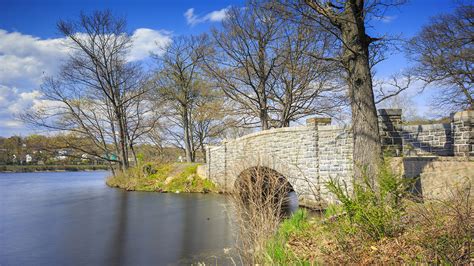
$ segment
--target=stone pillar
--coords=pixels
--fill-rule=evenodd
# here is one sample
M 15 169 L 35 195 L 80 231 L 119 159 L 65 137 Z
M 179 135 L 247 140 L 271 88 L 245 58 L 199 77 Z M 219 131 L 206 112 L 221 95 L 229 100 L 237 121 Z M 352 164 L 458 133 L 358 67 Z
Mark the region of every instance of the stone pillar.
M 308 118 L 306 121 L 306 125 L 309 126 L 326 125 L 330 125 L 331 123 L 331 118 L 325 117 L 316 117 L 312 118 Z
M 211 146 L 210 145 L 206 145 L 205 147 L 206 153 L 206 165 L 207 177 L 210 181 L 211 179 L 211 155 L 210 150 Z
M 458 112 L 454 114 L 452 118 L 453 132 L 454 156 L 461 156 L 465 157 L 474 156 L 474 110 L 468 110 L 466 111 Z
M 401 130 L 402 132 L 402 109 L 378 109 L 379 130 L 382 144 L 383 152 L 391 156 L 402 156 L 402 147 L 403 147 Z

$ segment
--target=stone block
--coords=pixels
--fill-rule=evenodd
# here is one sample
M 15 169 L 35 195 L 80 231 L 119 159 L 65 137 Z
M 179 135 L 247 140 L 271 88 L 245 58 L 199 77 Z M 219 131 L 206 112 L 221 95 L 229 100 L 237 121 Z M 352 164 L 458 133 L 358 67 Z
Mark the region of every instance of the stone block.
M 313 117 L 315 118 L 310 118 L 306 120 L 306 125 L 310 126 L 323 125 L 330 125 L 331 123 L 331 118 L 325 117 Z

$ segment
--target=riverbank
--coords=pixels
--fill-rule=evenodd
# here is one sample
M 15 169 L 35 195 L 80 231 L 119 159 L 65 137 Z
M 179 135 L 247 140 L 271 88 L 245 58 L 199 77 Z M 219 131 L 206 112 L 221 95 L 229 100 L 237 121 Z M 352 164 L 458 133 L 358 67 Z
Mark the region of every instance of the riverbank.
M 180 193 L 201 193 L 218 192 L 217 188 L 213 182 L 198 175 L 197 170 L 199 164 L 193 163 L 181 163 L 159 164 L 148 163 L 132 168 L 127 171 L 116 176 L 110 176 L 105 183 L 111 187 L 115 187 L 131 191 L 165 192 Z
M 15 173 L 38 172 L 54 172 L 75 171 L 88 171 L 105 170 L 109 170 L 108 165 L 0 165 L 0 172 L 11 173 Z
M 278 231 L 267 243 L 265 253 L 267 263 L 273 265 L 316 265 L 323 264 L 346 265 L 372 265 L 399 264 L 468 265 L 474 263 L 474 244 L 472 206 L 467 206 L 468 202 L 457 202 L 463 199 L 459 198 L 451 202 L 412 203 L 408 204 L 407 211 L 403 216 L 405 220 L 392 225 L 399 227 L 395 234 L 387 234 L 379 238 L 375 238 L 364 232 L 346 217 L 331 218 L 327 215 L 321 218 L 309 217 L 305 212 L 300 210 L 291 218 L 281 224 Z M 375 221 L 366 221 L 370 223 Z
M 406 193 L 405 182 L 390 175 L 380 175 L 378 182 L 378 190 L 374 190 L 367 186 L 356 186 L 352 194 L 347 193 L 334 183 L 328 185 L 329 190 L 336 195 L 341 204 L 329 206 L 321 217 L 308 216 L 306 212 L 300 210 L 289 219 L 281 223 L 276 233 L 265 241 L 261 262 L 272 265 L 308 265 L 329 264 L 340 265 L 424 264 L 471 265 L 474 261 L 474 199 L 469 189 L 455 188 L 446 188 L 450 196 L 446 198 L 418 198 Z

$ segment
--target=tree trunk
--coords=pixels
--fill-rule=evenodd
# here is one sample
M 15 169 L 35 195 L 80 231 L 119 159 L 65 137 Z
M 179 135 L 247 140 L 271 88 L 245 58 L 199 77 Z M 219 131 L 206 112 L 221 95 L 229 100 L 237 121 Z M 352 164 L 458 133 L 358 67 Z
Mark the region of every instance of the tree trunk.
M 183 107 L 182 121 L 183 125 L 185 148 L 186 161 L 189 162 L 193 162 L 192 149 L 191 141 L 192 141 L 191 137 L 189 133 L 190 133 L 188 113 L 188 111 L 186 107 Z
M 345 22 L 341 24 L 342 39 L 344 43 L 344 55 L 343 62 L 347 70 L 348 75 L 349 95 L 351 101 L 353 134 L 354 148 L 353 152 L 354 168 L 354 173 L 356 181 L 360 181 L 363 176 L 367 177 L 373 185 L 376 176 L 378 173 L 380 164 L 382 161 L 382 155 L 378 124 L 378 119 L 374 99 L 372 83 L 372 78 L 369 60 L 369 45 L 372 39 L 366 35 L 364 21 L 362 14 L 362 8 L 353 3 L 350 8 L 346 7 Z
M 203 162 L 206 163 L 207 163 L 206 149 L 205 148 L 204 144 L 201 144 L 201 151 L 203 158 Z
M 261 128 L 262 130 L 266 130 L 269 129 L 268 119 L 268 115 L 266 109 L 262 109 L 261 111 L 260 109 L 260 114 Z
M 118 110 L 116 112 L 117 118 L 119 125 L 119 141 L 121 156 L 121 163 L 122 171 L 126 171 L 129 167 L 128 158 L 127 146 L 125 128 L 122 111 Z

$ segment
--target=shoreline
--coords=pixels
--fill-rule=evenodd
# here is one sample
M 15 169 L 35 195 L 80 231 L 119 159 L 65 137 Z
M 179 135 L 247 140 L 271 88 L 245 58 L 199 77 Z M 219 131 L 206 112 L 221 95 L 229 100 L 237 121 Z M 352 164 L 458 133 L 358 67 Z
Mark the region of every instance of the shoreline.
M 32 172 L 30 173 L 39 172 L 68 172 L 89 171 L 105 171 L 109 170 L 108 166 L 104 165 L 0 165 L 0 173 L 27 173 Z

